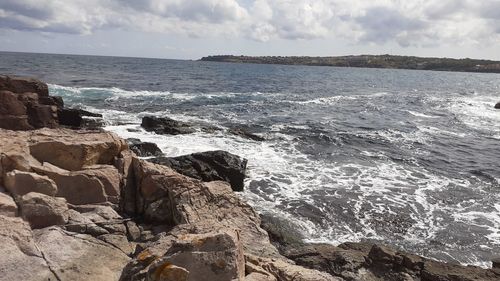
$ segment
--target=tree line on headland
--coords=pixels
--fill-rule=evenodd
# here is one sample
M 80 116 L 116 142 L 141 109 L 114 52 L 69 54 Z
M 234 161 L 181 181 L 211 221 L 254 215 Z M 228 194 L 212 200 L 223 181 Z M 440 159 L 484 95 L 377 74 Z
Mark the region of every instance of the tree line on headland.
M 463 59 L 441 58 L 432 58 L 409 56 L 381 55 L 334 56 L 328 57 L 288 56 L 245 56 L 223 55 L 202 57 L 200 61 L 209 61 L 239 63 L 271 64 L 294 65 L 323 66 L 348 67 L 376 68 L 399 69 L 427 70 L 442 71 L 475 72 L 496 73 L 500 73 L 500 61 L 484 60 L 473 59 L 467 58 Z

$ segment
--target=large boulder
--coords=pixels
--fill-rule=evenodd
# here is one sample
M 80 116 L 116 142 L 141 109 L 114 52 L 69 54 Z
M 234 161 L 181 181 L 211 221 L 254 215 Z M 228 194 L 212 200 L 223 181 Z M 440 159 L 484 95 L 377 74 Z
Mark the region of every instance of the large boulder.
M 141 126 L 147 131 L 151 131 L 160 134 L 176 135 L 181 134 L 187 134 L 195 132 L 195 131 L 189 124 L 179 121 L 164 117 L 145 116 L 142 120 Z
M 42 228 L 54 225 L 62 225 L 68 223 L 68 207 L 65 199 L 61 198 L 48 196 L 40 193 L 31 192 L 23 196 L 19 199 L 19 203 L 22 217 L 27 221 L 28 221 L 33 229 Z
M 139 139 L 133 138 L 126 139 L 130 149 L 131 150 L 138 156 L 143 157 L 159 156 L 163 155 L 163 153 L 159 147 L 154 143 L 148 142 L 143 142 Z
M 30 192 L 35 192 L 45 194 L 50 196 L 54 196 L 57 192 L 57 187 L 55 182 L 49 178 L 49 177 L 30 172 L 26 172 L 17 170 L 12 171 L 7 173 L 4 180 L 4 185 L 7 190 L 12 194 L 17 196 L 21 196 Z
M 499 102 L 495 104 L 494 108 L 496 109 L 500 109 L 500 102 Z
M 242 191 L 244 186 L 244 182 L 247 160 L 225 151 L 209 151 L 207 152 L 195 153 L 188 155 L 176 157 L 162 157 L 150 159 L 151 162 L 167 166 L 184 175 L 207 182 L 212 181 L 225 181 L 229 183 L 234 191 Z

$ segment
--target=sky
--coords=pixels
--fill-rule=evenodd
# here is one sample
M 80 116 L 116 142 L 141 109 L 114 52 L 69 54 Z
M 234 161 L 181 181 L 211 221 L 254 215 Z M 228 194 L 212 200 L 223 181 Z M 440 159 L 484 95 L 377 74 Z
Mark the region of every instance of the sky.
M 240 55 L 325 56 L 368 54 L 388 54 L 464 58 L 500 59 L 500 0 L 257 0 L 0 0 L 0 50 L 6 51 L 102 55 L 186 59 L 198 59 L 204 56 L 225 54 Z

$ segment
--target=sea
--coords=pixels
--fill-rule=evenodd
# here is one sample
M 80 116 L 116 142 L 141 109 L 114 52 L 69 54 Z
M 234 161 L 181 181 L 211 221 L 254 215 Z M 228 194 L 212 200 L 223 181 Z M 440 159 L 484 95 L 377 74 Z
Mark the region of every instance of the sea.
M 260 213 L 277 217 L 293 225 L 308 242 L 337 244 L 350 241 L 376 242 L 437 260 L 489 267 L 492 259 L 500 256 L 500 112 L 493 107 L 500 100 L 500 74 L 489 74 L 403 70 L 246 64 L 139 58 L 14 53 L 0 52 L 0 73 L 36 77 L 48 83 L 51 95 L 62 96 L 67 106 L 76 107 L 104 114 L 105 130 L 114 132 L 124 138 L 136 138 L 157 144 L 167 156 L 176 156 L 211 150 L 225 150 L 249 159 L 245 189 L 240 195 Z M 140 126 L 141 118 L 148 115 L 171 118 L 203 126 L 212 126 L 219 129 L 184 135 L 159 135 L 144 131 Z M 228 129 L 236 126 L 265 137 L 262 142 L 247 139 L 229 133 Z

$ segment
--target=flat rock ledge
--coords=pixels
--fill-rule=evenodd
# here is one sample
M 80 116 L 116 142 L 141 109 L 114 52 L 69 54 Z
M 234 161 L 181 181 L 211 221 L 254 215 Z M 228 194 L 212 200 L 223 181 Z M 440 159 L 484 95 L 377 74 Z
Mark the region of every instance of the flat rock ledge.
M 10 100 L 14 106 L 7 113 L 0 111 L 0 120 L 10 128 L 0 130 L 0 281 L 34 280 L 95 280 L 232 281 L 237 280 L 260 281 L 399 280 L 439 280 L 500 280 L 500 261 L 494 261 L 492 270 L 434 262 L 376 245 L 365 246 L 355 244 L 339 247 L 300 245 L 280 247 L 281 253 L 271 242 L 258 214 L 234 192 L 229 183 L 224 181 L 203 181 L 180 174 L 171 168 L 140 159 L 128 146 L 126 141 L 111 133 L 98 131 L 74 130 L 54 127 L 31 130 L 32 125 L 22 120 L 30 120 L 19 101 L 35 92 L 41 101 L 48 96 L 46 85 L 36 80 L 1 78 L 0 90 L 10 90 L 3 97 Z M 277 233 L 271 233 L 274 239 L 281 236 Z M 19 125 L 19 131 L 9 130 Z M 17 125 L 12 127 L 11 116 Z M 56 115 L 47 115 L 51 121 Z M 14 109 L 21 109 L 16 116 Z

